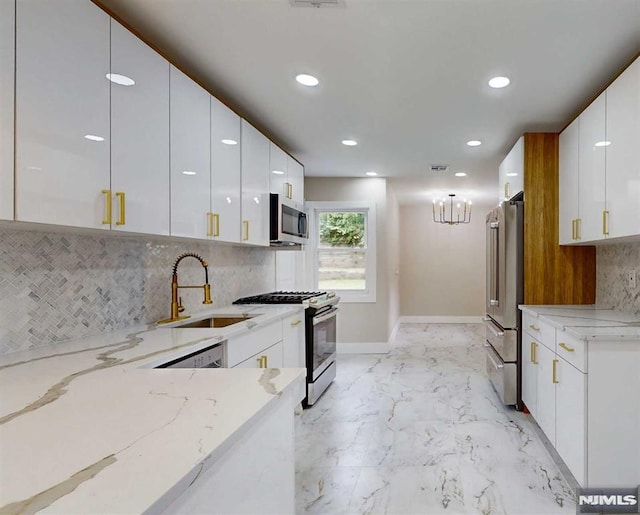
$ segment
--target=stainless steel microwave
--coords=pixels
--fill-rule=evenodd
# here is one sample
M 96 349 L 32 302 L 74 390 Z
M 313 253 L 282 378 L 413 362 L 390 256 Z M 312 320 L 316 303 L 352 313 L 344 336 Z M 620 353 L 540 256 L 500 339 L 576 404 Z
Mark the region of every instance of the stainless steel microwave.
M 282 195 L 270 193 L 270 245 L 273 246 L 283 247 L 304 244 L 308 243 L 308 215 L 303 205 L 283 197 Z

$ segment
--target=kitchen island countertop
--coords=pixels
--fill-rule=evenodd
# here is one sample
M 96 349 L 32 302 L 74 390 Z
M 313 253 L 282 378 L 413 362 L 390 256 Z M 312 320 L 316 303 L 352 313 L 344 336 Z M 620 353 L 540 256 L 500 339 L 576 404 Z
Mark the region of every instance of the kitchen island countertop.
M 126 513 L 159 512 L 184 491 L 203 469 L 211 465 L 237 441 L 284 392 L 292 392 L 297 402 L 303 399 L 305 390 L 304 369 L 156 369 L 152 367 L 283 318 L 300 310 L 301 306 L 231 306 L 200 311 L 191 317 L 194 321 L 211 315 L 253 313 L 255 318 L 223 328 L 176 329 L 169 326 L 141 326 L 0 357 L 0 513 L 31 513 L 41 510 L 62 513 Z

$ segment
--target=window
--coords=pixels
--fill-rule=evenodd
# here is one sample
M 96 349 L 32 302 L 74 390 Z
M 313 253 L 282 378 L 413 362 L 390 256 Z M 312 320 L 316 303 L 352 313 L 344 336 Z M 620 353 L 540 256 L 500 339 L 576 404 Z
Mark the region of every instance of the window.
M 369 202 L 307 202 L 312 214 L 312 245 L 313 259 L 309 260 L 313 265 L 313 289 L 336 291 L 340 296 L 342 301 L 351 302 L 376 302 L 376 262 L 375 258 L 376 244 L 375 203 Z

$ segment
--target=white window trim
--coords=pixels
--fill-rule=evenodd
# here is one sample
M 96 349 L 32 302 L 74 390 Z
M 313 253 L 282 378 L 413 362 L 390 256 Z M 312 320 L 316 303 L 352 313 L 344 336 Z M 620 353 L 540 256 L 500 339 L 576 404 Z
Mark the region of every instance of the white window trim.
M 367 286 L 365 290 L 336 290 L 342 302 L 351 303 L 376 303 L 376 283 L 377 269 L 376 256 L 377 252 L 376 235 L 377 228 L 376 219 L 376 203 L 369 201 L 307 201 L 305 205 L 309 212 L 309 226 L 310 242 L 307 248 L 309 252 L 307 262 L 308 270 L 307 277 L 311 278 L 310 289 L 318 289 L 318 261 L 317 220 L 319 212 L 337 212 L 344 211 L 349 212 L 358 211 L 366 213 L 367 220 L 365 250 L 365 267 L 366 271 L 365 280 Z

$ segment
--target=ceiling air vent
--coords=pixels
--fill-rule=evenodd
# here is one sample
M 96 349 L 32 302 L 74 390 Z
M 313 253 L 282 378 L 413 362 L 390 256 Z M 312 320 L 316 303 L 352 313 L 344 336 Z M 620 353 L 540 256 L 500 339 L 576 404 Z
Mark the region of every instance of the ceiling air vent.
M 448 169 L 448 165 L 430 165 L 430 171 L 433 172 L 441 173 L 442 172 L 446 172 Z
M 344 0 L 290 0 L 291 5 L 294 7 L 313 7 L 317 8 L 336 7 L 344 7 Z

